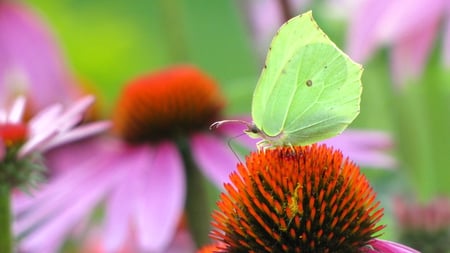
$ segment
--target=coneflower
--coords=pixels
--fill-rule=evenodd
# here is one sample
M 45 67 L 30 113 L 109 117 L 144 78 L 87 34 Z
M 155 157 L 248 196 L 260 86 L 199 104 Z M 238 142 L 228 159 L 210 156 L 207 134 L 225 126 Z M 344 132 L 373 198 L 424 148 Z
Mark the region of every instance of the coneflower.
M 61 245 L 72 229 L 87 217 L 100 203 L 104 204 L 104 218 L 100 226 L 102 247 L 108 252 L 120 249 L 124 243 L 129 243 L 130 234 L 134 234 L 132 242 L 139 251 L 163 251 L 167 249 L 175 235 L 179 219 L 185 211 L 186 198 L 191 194 L 196 196 L 189 201 L 197 201 L 206 192 L 188 192 L 197 187 L 201 187 L 203 175 L 219 187 L 226 181 L 237 160 L 236 156 L 228 146 L 227 141 L 240 131 L 240 126 L 227 126 L 215 132 L 209 131 L 209 126 L 221 115 L 225 102 L 216 81 L 198 68 L 190 65 L 178 65 L 136 77 L 126 83 L 119 97 L 113 117 L 113 130 L 110 136 L 68 146 L 65 150 L 58 150 L 49 156 L 49 164 L 64 165 L 66 173 L 61 173 L 50 182 L 45 190 L 38 193 L 32 201 L 23 201 L 27 204 L 18 203 L 17 213 L 20 218 L 17 224 L 18 235 L 26 233 L 31 227 L 38 226 L 32 233 L 27 235 L 22 242 L 22 249 L 28 252 L 58 252 Z M 209 228 L 208 212 L 200 217 L 204 224 L 202 236 L 206 242 Z M 190 230 L 197 229 L 201 226 L 189 217 Z M 26 212 L 26 215 L 20 215 L 23 211 L 39 206 L 39 212 Z M 41 240 L 42 236 L 61 239 L 59 240 Z M 203 209 L 203 203 L 191 207 Z M 62 193 L 66 194 L 63 199 L 56 197 Z
M 418 252 L 401 245 L 376 239 L 384 226 L 377 224 L 383 214 L 383 209 L 379 207 L 380 203 L 376 199 L 376 194 L 358 167 L 339 152 L 324 145 L 312 145 L 304 147 L 280 147 L 250 154 L 244 164 L 239 164 L 236 171 L 230 175 L 231 182 L 225 184 L 226 193 L 222 193 L 213 216 L 214 222 L 211 237 L 221 243 L 214 252 L 228 253 L 253 252 L 257 253 L 270 252 L 280 253 L 289 252 L 397 252 Z

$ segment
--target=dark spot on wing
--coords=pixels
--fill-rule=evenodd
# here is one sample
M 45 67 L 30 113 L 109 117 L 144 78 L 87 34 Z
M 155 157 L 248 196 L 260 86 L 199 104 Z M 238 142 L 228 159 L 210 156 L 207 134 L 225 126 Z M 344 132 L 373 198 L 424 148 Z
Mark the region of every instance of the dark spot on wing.
M 306 83 L 307 86 L 310 87 L 314 84 L 313 83 L 312 80 L 307 80 Z

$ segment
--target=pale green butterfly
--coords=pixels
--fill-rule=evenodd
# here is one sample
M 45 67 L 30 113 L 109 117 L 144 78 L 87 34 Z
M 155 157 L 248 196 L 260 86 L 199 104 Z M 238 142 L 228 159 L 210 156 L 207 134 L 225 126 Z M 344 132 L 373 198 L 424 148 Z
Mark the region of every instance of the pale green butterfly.
M 236 120 L 225 120 L 214 123 L 211 127 L 217 127 L 224 123 L 231 122 L 241 122 L 247 125 L 246 133 L 253 138 L 263 138 L 258 144 L 258 148 L 267 148 L 284 145 L 308 145 L 340 134 L 356 117 L 359 113 L 362 88 L 361 82 L 362 66 L 354 62 L 331 41 L 314 20 L 310 11 L 291 19 L 281 27 L 271 43 L 265 64 L 253 95 L 252 108 L 253 123 Z

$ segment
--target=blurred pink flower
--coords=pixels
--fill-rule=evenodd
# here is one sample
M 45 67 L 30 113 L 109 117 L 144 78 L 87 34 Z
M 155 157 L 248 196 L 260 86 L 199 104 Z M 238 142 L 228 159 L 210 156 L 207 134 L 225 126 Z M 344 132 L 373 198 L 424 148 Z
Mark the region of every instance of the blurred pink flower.
M 16 198 L 14 208 L 17 218 L 15 226 L 17 236 L 26 235 L 19 245 L 25 252 L 57 252 L 67 237 L 72 233 L 77 224 L 86 222 L 89 216 L 98 205 L 104 204 L 104 215 L 100 229 L 101 242 L 105 250 L 109 252 L 118 250 L 128 241 L 130 228 L 135 232 L 134 244 L 141 250 L 153 252 L 166 250 L 176 234 L 178 222 L 183 213 L 186 195 L 186 180 L 184 164 L 180 151 L 180 140 L 185 140 L 188 147 L 181 147 L 189 150 L 195 162 L 206 177 L 220 187 L 228 179 L 228 175 L 238 162 L 238 158 L 227 145 L 227 141 L 237 130 L 231 126 L 212 132 L 208 130 L 209 125 L 215 120 L 224 105 L 224 101 L 214 81 L 196 68 L 189 66 L 179 66 L 140 77 L 132 81 L 126 86 L 118 104 L 114 120 L 115 136 L 87 140 L 56 150 L 48 155 L 49 167 L 63 167 L 42 190 L 33 194 L 33 198 L 22 196 Z
M 400 85 L 405 83 L 409 78 L 417 78 L 422 72 L 435 40 L 439 37 L 438 32 L 442 31 L 444 35 L 443 48 L 444 52 L 443 57 L 447 66 L 450 66 L 450 2 L 446 0 L 421 1 L 399 0 L 395 1 L 387 0 L 365 0 L 359 2 L 355 11 L 350 17 L 350 23 L 348 39 L 348 54 L 357 61 L 362 62 L 367 61 L 377 47 L 387 45 L 391 47 L 391 65 L 394 82 Z
M 42 162 L 40 158 L 43 152 L 60 145 L 102 132 L 110 126 L 110 122 L 100 122 L 92 123 L 81 126 L 76 125 L 81 121 L 83 113 L 94 100 L 93 96 L 86 96 L 78 101 L 72 106 L 65 111 L 58 103 L 43 110 L 28 121 L 23 121 L 23 114 L 25 110 L 25 97 L 20 97 L 15 100 L 11 108 L 0 108 L 0 185 L 11 188 L 20 187 L 27 190 L 35 185 L 41 179 L 45 166 L 42 166 Z
M 394 168 L 397 164 L 396 159 L 388 153 L 393 150 L 392 149 L 394 145 L 392 138 L 387 132 L 375 130 L 348 129 L 339 135 L 321 142 L 340 150 L 357 164 L 362 167 L 370 167 L 390 169 Z
M 24 95 L 28 98 L 31 108 L 35 111 L 39 111 L 47 106 L 57 102 L 65 104 L 69 101 L 73 101 L 75 94 L 73 77 L 71 76 L 63 59 L 60 54 L 58 46 L 46 25 L 43 21 L 21 2 L 17 1 L 0 1 L 0 102 L 4 102 L 18 95 Z
M 399 197 L 395 197 L 393 204 L 393 212 L 399 228 L 399 236 L 401 241 L 413 247 L 426 252 L 450 252 L 450 246 L 449 242 L 450 238 L 450 201 L 449 197 L 439 196 L 426 203 L 420 203 L 417 201 L 413 201 Z
M 13 133 L 12 138 L 20 138 L 20 147 L 17 152 L 17 158 L 20 159 L 34 152 L 43 152 L 56 146 L 83 138 L 106 130 L 111 125 L 107 122 L 98 122 L 76 127 L 81 120 L 84 112 L 93 103 L 94 99 L 92 96 L 86 96 L 64 111 L 60 104 L 56 104 L 45 109 L 33 117 L 27 122 L 23 122 L 23 116 L 26 100 L 22 97 L 17 98 L 12 106 L 9 110 L 0 108 L 0 150 L 4 153 L 10 142 L 15 142 L 8 133 Z

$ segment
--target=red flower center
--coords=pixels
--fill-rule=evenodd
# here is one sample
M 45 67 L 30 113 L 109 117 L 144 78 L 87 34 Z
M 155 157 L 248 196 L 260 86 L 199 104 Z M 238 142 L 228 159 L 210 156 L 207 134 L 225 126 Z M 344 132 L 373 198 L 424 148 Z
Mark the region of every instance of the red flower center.
M 22 143 L 26 140 L 27 136 L 27 126 L 21 123 L 7 123 L 5 124 L 0 124 L 0 138 L 6 146 L 11 146 L 17 144 Z
M 211 233 L 212 237 L 225 244 L 218 252 L 232 253 L 237 252 L 312 252 L 359 252 L 383 227 L 376 224 L 383 215 L 383 210 L 378 207 L 379 203 L 375 201 L 375 193 L 358 167 L 343 157 L 341 153 L 324 146 L 313 145 L 305 147 L 283 147 L 252 154 L 248 157 L 245 164 L 239 164 L 237 170 L 230 175 L 231 183 L 224 185 L 227 192 L 222 194 L 218 203 L 218 210 L 213 215 L 215 230 Z
M 192 66 L 179 66 L 138 77 L 127 84 L 119 100 L 114 117 L 115 131 L 126 140 L 133 143 L 147 141 L 155 141 L 168 138 L 172 138 L 207 127 L 216 120 L 225 102 L 214 80 Z

